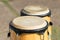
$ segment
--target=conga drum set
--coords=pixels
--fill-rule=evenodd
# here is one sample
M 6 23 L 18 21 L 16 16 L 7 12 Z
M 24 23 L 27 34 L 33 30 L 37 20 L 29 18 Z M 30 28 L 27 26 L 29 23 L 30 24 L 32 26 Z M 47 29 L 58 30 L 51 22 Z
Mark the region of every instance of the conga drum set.
M 51 40 L 51 34 L 52 36 L 51 32 L 52 28 L 50 27 L 52 27 L 51 16 L 51 10 L 50 12 L 49 8 L 42 6 L 35 5 L 31 5 L 29 6 L 25 6 L 27 7 L 23 8 L 21 12 L 21 16 L 14 19 L 10 22 L 9 26 L 10 40 Z

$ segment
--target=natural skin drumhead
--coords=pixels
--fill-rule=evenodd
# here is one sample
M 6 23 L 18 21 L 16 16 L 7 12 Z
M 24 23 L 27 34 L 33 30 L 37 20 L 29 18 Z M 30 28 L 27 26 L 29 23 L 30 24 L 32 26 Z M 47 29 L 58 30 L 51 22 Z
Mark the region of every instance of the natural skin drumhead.
M 29 5 L 31 6 L 26 6 L 23 11 L 23 13 L 30 15 L 44 15 L 48 13 L 49 13 L 49 9 L 47 7 L 34 5 Z
M 30 30 L 32 30 L 42 28 L 46 26 L 47 25 L 46 21 L 39 17 L 33 16 L 23 16 L 15 18 L 12 22 L 13 26 L 19 29 Z

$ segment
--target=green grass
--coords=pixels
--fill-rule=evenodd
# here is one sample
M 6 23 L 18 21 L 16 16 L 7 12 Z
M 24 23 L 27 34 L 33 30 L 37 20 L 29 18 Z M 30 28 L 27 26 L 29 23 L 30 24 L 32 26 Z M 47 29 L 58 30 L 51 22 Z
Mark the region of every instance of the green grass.
M 15 16 L 20 16 L 18 12 L 10 5 L 8 0 L 2 0 L 2 1 L 10 10 Z
M 60 27 L 52 27 L 52 40 L 60 40 Z

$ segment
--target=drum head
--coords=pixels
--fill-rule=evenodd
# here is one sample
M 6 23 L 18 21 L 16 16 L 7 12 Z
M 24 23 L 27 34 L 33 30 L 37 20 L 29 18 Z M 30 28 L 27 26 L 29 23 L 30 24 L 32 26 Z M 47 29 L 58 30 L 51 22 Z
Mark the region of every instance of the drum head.
M 18 17 L 13 20 L 12 23 L 14 27 L 19 29 L 26 30 L 31 30 L 40 29 L 46 27 L 47 23 L 46 21 L 39 17 L 33 16 L 20 16 L 22 17 Z
M 26 6 L 22 11 L 22 13 L 29 15 L 39 15 L 43 16 L 49 14 L 50 10 L 46 7 L 33 5 L 29 5 L 31 6 Z

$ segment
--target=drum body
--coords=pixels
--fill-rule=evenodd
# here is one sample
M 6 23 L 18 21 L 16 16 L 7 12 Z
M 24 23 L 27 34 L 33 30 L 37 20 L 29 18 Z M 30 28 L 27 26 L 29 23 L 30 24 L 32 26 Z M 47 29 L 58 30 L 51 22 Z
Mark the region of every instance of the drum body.
M 48 27 L 48 22 L 39 17 L 29 16 L 22 16 L 24 17 L 19 17 L 14 19 L 10 24 L 10 29 L 11 37 L 10 35 L 11 39 L 12 40 L 42 40 L 40 35 L 44 33 Z
M 49 25 L 48 26 L 47 32 L 45 33 L 46 35 L 46 37 L 49 33 L 49 36 L 44 39 L 46 40 L 51 40 L 51 32 L 52 28 L 51 30 L 52 25 L 51 18 L 51 11 L 47 8 L 46 7 L 34 6 L 30 5 L 32 6 L 28 6 L 23 9 L 22 8 L 21 15 L 22 16 L 37 16 L 43 18 L 45 20 L 47 20 Z M 47 39 L 47 38 L 48 38 L 49 39 Z

